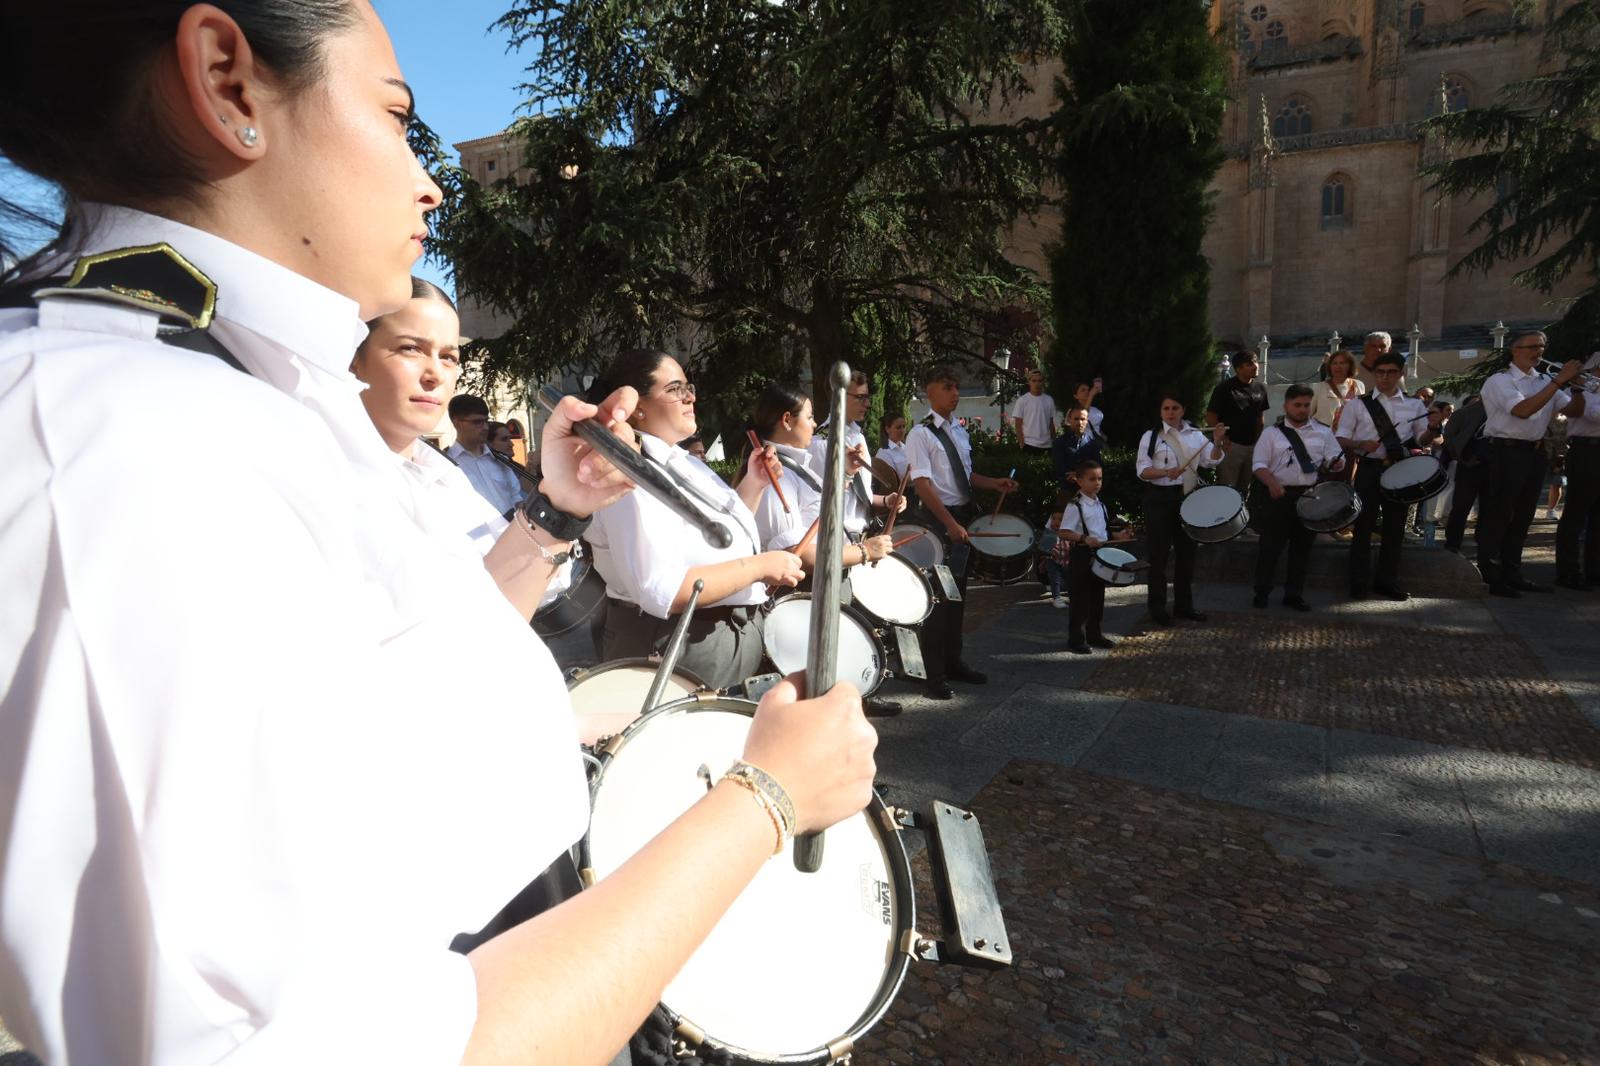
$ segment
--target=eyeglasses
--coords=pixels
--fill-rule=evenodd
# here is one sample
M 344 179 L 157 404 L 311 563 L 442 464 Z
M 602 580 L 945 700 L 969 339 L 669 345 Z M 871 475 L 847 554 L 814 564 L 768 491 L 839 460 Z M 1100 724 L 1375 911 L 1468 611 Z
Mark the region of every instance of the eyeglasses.
M 696 395 L 696 386 L 689 382 L 674 382 L 662 388 L 661 396 L 669 400 L 684 403 L 694 402 Z
M 1547 344 L 1519 344 L 1514 346 L 1515 349 L 1538 351 L 1546 350 Z
M 1401 368 L 1391 367 L 1374 368 L 1374 376 L 1400 375 L 1404 372 Z
M 858 393 L 847 393 L 847 397 L 853 400 L 869 400 L 871 395 L 871 390 L 866 390 Z

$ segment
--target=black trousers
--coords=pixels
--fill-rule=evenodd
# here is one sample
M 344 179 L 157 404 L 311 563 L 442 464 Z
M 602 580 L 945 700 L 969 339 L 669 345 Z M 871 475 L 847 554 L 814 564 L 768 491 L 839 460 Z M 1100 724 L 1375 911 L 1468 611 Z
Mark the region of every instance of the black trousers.
M 1557 572 L 1562 579 L 1600 581 L 1600 514 L 1595 513 L 1600 509 L 1600 437 L 1568 437 L 1569 448 L 1565 466 L 1568 482 L 1563 514 L 1557 526 L 1556 541 Z
M 1277 562 L 1284 548 L 1289 548 L 1285 585 L 1285 598 L 1299 598 L 1303 596 L 1311 548 L 1316 534 L 1300 521 L 1295 504 L 1308 487 L 1285 485 L 1283 498 L 1274 500 L 1266 486 L 1258 482 L 1249 503 L 1250 511 L 1260 537 L 1254 579 L 1254 591 L 1260 596 L 1267 596 L 1273 587 Z
M 1152 613 L 1165 610 L 1167 599 L 1167 563 L 1169 551 L 1176 556 L 1173 578 L 1173 595 L 1177 611 L 1186 611 L 1194 608 L 1192 585 L 1195 566 L 1196 544 L 1181 527 L 1180 510 L 1184 499 L 1182 486 L 1165 486 L 1147 485 L 1143 498 L 1147 530 L 1147 545 L 1150 552 L 1148 578 L 1147 603 Z
M 946 554 L 945 565 L 951 570 L 962 596 L 961 601 L 949 602 L 941 600 L 936 602 L 920 634 L 927 679 L 930 684 L 943 684 L 949 668 L 962 662 L 965 601 L 971 555 L 970 545 L 950 543 L 946 538 L 945 545 Z M 948 508 L 953 519 L 964 526 L 976 515 L 971 505 Z M 930 515 L 924 515 L 923 520 L 932 528 L 942 530 L 940 523 Z
M 1477 559 L 1480 570 L 1490 583 L 1522 579 L 1521 557 L 1526 538 L 1544 490 L 1547 461 L 1541 443 L 1490 439 L 1488 453 L 1488 498 L 1480 504 L 1477 531 Z
M 1446 523 L 1445 546 L 1447 550 L 1459 553 L 1464 539 L 1466 522 L 1475 503 L 1483 503 L 1486 499 L 1487 465 L 1483 462 L 1475 460 L 1470 464 L 1459 461 L 1455 465 L 1454 485 L 1452 495 L 1452 507 Z
M 1355 522 L 1349 562 L 1349 580 L 1352 591 L 1363 593 L 1372 587 L 1393 588 L 1397 586 L 1409 505 L 1386 498 L 1380 491 L 1380 480 L 1384 468 L 1380 461 L 1362 459 L 1357 470 L 1353 487 L 1361 499 L 1362 511 Z M 1378 553 L 1376 573 L 1373 569 L 1371 547 L 1372 536 L 1375 528 L 1381 529 L 1382 540 Z
M 1098 638 L 1103 635 L 1102 627 L 1106 585 L 1091 572 L 1094 551 L 1081 544 L 1074 544 L 1069 554 L 1067 570 L 1070 600 L 1069 609 L 1069 638 L 1072 643 L 1083 643 L 1088 637 Z

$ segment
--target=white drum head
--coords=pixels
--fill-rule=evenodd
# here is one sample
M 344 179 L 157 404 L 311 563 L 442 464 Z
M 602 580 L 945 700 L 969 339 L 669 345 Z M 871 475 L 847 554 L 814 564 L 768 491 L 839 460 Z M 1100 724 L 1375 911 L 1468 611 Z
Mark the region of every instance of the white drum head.
M 1380 477 L 1380 487 L 1394 491 L 1408 489 L 1424 484 L 1439 473 L 1441 465 L 1437 459 L 1431 456 L 1417 455 L 1400 460 L 1384 470 Z
M 827 830 L 823 865 L 816 873 L 798 873 L 788 848 L 768 861 L 662 995 L 662 1002 L 716 1040 L 769 1058 L 806 1054 L 846 1034 L 882 999 L 885 981 L 898 965 L 895 940 L 911 912 L 893 890 L 889 853 L 866 814 L 859 814 Z M 741 756 L 751 719 L 727 710 L 693 710 L 691 701 L 655 713 L 634 727 L 605 768 L 597 784 L 589 839 L 589 863 L 598 877 L 607 876 L 707 793 L 701 766 L 718 776 Z
M 785 675 L 805 670 L 809 650 L 812 600 L 809 594 L 794 594 L 778 602 L 767 615 L 764 626 L 764 647 L 776 669 Z M 882 677 L 884 657 L 876 640 L 866 626 L 851 614 L 841 610 L 839 621 L 836 681 L 850 681 L 865 695 L 875 690 Z
M 1229 523 L 1239 515 L 1243 506 L 1243 498 L 1235 489 L 1225 486 L 1212 485 L 1199 488 L 1185 498 L 1180 508 L 1180 517 L 1184 524 L 1200 529 L 1208 529 Z
M 1009 557 L 1033 552 L 1037 534 L 1030 523 L 1015 514 L 982 515 L 967 526 L 969 533 L 999 533 L 1007 535 L 975 537 L 971 542 L 973 551 L 990 556 Z
M 894 550 L 922 569 L 929 569 L 944 562 L 945 554 L 943 541 L 931 528 L 915 523 L 897 523 L 891 534 L 893 541 L 901 545 Z
M 873 616 L 891 624 L 914 626 L 924 621 L 932 608 L 932 596 L 928 585 L 915 564 L 898 554 L 891 554 L 874 564 L 868 563 L 850 567 L 847 572 L 855 604 Z
M 580 742 L 591 744 L 601 736 L 617 734 L 640 715 L 643 702 L 655 677 L 656 668 L 645 662 L 621 662 L 601 665 L 574 678 L 568 685 L 569 697 L 578 726 Z M 704 689 L 705 685 L 681 672 L 668 678 L 660 698 L 661 705 L 676 701 Z
M 1119 569 L 1136 561 L 1136 556 L 1124 550 L 1112 547 L 1102 547 L 1096 551 L 1096 559 L 1104 565 L 1113 569 Z

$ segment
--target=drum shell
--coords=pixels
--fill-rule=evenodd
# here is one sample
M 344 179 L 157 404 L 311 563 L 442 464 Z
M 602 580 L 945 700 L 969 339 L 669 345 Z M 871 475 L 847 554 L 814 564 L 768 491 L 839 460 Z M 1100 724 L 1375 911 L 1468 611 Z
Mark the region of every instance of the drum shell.
M 1251 519 L 1243 496 L 1231 487 L 1214 485 L 1197 489 L 1186 498 L 1180 508 L 1180 520 L 1188 536 L 1195 542 L 1208 544 L 1225 542 L 1243 534 Z M 1232 509 L 1231 516 L 1218 523 L 1198 524 L 1195 512 L 1216 506 L 1218 512 L 1225 514 Z
M 1442 492 L 1448 483 L 1447 470 L 1437 458 L 1427 455 L 1419 455 L 1400 460 L 1384 470 L 1379 480 L 1380 491 L 1384 497 L 1408 505 L 1421 503 Z M 1419 480 L 1409 478 L 1402 484 L 1390 475 L 1409 468 L 1428 469 L 1427 477 Z
M 875 789 L 865 810 L 840 825 L 855 823 L 856 819 L 882 843 L 891 894 L 886 909 L 891 912 L 891 949 L 876 994 L 852 1027 L 838 1036 L 855 1044 L 883 1018 L 903 984 L 911 959 L 907 934 L 916 928 L 916 904 L 909 860 L 898 831 L 888 831 L 895 821 Z M 706 694 L 659 707 L 632 724 L 599 755 L 592 788 L 597 801 L 605 791 L 607 773 L 633 739 L 677 715 L 708 711 L 727 711 L 753 717 L 757 705 L 753 702 Z M 702 1043 L 689 1045 L 688 1051 L 709 1051 L 729 1054 L 736 1062 L 767 1066 L 820 1066 L 833 1060 L 825 1046 L 809 1052 L 778 1053 L 727 1042 L 675 1010 L 669 998 L 660 1007 L 674 1026 L 688 1022 L 694 1030 L 705 1034 Z M 593 827 L 576 846 L 581 880 L 587 886 L 595 882 Z M 743 966 L 728 967 L 729 981 L 749 981 L 749 971 Z M 769 861 L 789 865 L 789 858 L 785 853 Z M 783 924 L 786 916 L 774 914 L 772 921 Z M 828 870 L 829 853 L 825 853 L 823 871 Z
M 606 586 L 598 571 L 586 557 L 573 561 L 572 585 L 556 598 L 536 611 L 531 624 L 537 633 L 548 640 L 565 634 L 585 624 L 598 612 L 604 610 L 606 601 Z
M 1297 517 L 1305 528 L 1314 532 L 1329 533 L 1346 528 L 1353 524 L 1362 511 L 1361 499 L 1348 482 L 1330 481 L 1311 486 L 1295 503 Z M 1343 505 L 1329 514 L 1308 516 L 1307 511 L 1328 498 L 1339 499 Z
M 1119 560 L 1115 563 L 1107 559 L 1103 559 L 1101 553 L 1107 551 L 1107 547 L 1096 550 L 1090 564 L 1092 573 L 1107 585 L 1113 587 L 1125 587 L 1137 582 L 1138 576 L 1137 572 L 1127 570 L 1120 564 L 1124 560 Z M 1109 549 L 1127 557 L 1126 562 L 1136 561 L 1132 554 L 1120 549 Z
M 840 615 L 838 668 L 842 676 L 847 668 L 847 642 L 852 641 L 853 634 L 863 637 L 870 646 L 864 653 L 873 660 L 875 668 L 870 677 L 853 674 L 836 678 L 856 685 L 864 698 L 876 691 L 889 671 L 888 652 L 875 627 L 862 613 L 850 606 L 841 606 Z M 769 607 L 763 628 L 763 643 L 767 658 L 778 672 L 787 674 L 804 669 L 805 655 L 791 656 L 777 646 L 786 636 L 785 623 L 774 625 L 774 618 L 784 611 L 805 619 L 805 646 L 809 646 L 811 594 L 801 592 L 788 595 Z M 774 651 L 779 651 L 786 661 L 780 663 Z M 806 604 L 803 612 L 798 608 L 801 603 Z
M 975 533 L 997 532 L 1014 535 L 1005 539 L 982 537 L 974 537 L 969 541 L 973 572 L 983 580 L 1001 584 L 1011 584 L 1024 578 L 1033 570 L 1035 546 L 1039 537 L 1033 526 L 1020 516 L 1003 513 L 996 515 L 983 515 L 969 523 L 968 530 Z
M 660 663 L 647 658 L 625 658 L 602 663 L 587 669 L 574 671 L 567 679 L 567 688 L 582 742 L 591 743 L 604 736 L 617 734 L 641 715 L 643 703 Z M 593 711 L 580 703 L 578 697 L 585 685 L 621 671 L 637 674 L 619 687 L 624 694 L 615 700 L 617 706 Z M 675 669 L 669 684 L 663 691 L 661 704 L 665 705 L 692 694 L 708 692 L 708 685 L 691 671 L 679 667 Z
M 908 541 L 895 550 L 921 569 L 927 570 L 945 562 L 945 550 L 942 538 L 933 527 L 913 522 L 898 523 L 891 534 L 893 541 L 902 541 L 916 533 L 923 534 Z
M 921 567 L 899 552 L 893 552 L 877 565 L 901 568 L 893 572 L 909 583 L 914 581 L 919 584 L 922 594 L 922 601 L 890 604 L 874 603 L 871 595 L 863 597 L 861 590 L 873 579 L 865 574 L 874 564 L 864 563 L 850 568 L 845 572 L 850 581 L 854 608 L 882 626 L 898 625 L 908 627 L 920 626 L 931 613 L 934 603 L 933 590 Z M 864 578 L 862 585 L 858 586 L 857 575 Z

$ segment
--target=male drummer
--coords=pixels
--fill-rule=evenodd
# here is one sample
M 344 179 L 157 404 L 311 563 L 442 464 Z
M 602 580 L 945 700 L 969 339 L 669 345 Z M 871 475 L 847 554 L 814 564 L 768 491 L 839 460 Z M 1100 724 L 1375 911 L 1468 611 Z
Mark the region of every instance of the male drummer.
M 1063 511 L 1058 536 L 1072 545 L 1068 557 L 1069 607 L 1069 652 L 1082 655 L 1091 654 L 1093 648 L 1111 649 L 1117 642 L 1102 632 L 1106 585 L 1091 572 L 1095 552 L 1109 542 L 1132 540 L 1132 528 L 1124 528 L 1114 536 L 1109 533 L 1109 511 L 1099 495 L 1103 482 L 1103 466 L 1097 459 L 1085 459 L 1074 470 L 1079 492 Z
M 1400 387 L 1405 358 L 1398 352 L 1384 351 L 1374 356 L 1370 367 L 1377 385 L 1373 391 L 1347 403 L 1341 414 L 1338 442 L 1357 463 L 1353 485 L 1363 505 L 1354 527 L 1349 564 L 1350 598 L 1364 599 L 1370 592 L 1401 603 L 1411 598 L 1400 586 L 1398 578 L 1409 503 L 1384 496 L 1380 482 L 1385 469 L 1415 452 L 1415 435 L 1424 428 L 1428 408 L 1419 400 L 1406 396 Z M 1374 576 L 1371 557 L 1371 543 L 1374 527 L 1380 525 L 1381 544 Z
M 954 697 L 948 680 L 980 685 L 987 681 L 986 675 L 968 666 L 961 658 L 966 577 L 971 554 L 967 524 L 974 517 L 973 494 L 975 488 L 1010 492 L 1018 487 L 1011 478 L 994 478 L 972 472 L 972 450 L 966 430 L 953 420 L 960 397 L 960 382 L 953 367 L 936 364 L 924 376 L 924 395 L 931 413 L 914 426 L 906 441 L 912 484 L 924 510 L 943 527 L 947 544 L 946 562 L 964 599 L 937 603 L 923 628 L 922 647 L 927 675 L 927 694 L 937 701 Z
M 1266 608 L 1271 590 L 1277 561 L 1286 543 L 1289 550 L 1283 605 L 1302 611 L 1311 610 L 1303 592 L 1314 533 L 1299 520 L 1295 507 L 1300 497 L 1317 482 L 1322 471 L 1341 469 L 1344 462 L 1339 444 L 1328 427 L 1311 418 L 1315 390 L 1300 383 L 1285 390 L 1283 421 L 1265 431 L 1254 446 L 1252 472 L 1256 482 L 1250 507 L 1260 535 L 1254 585 L 1253 607 Z

